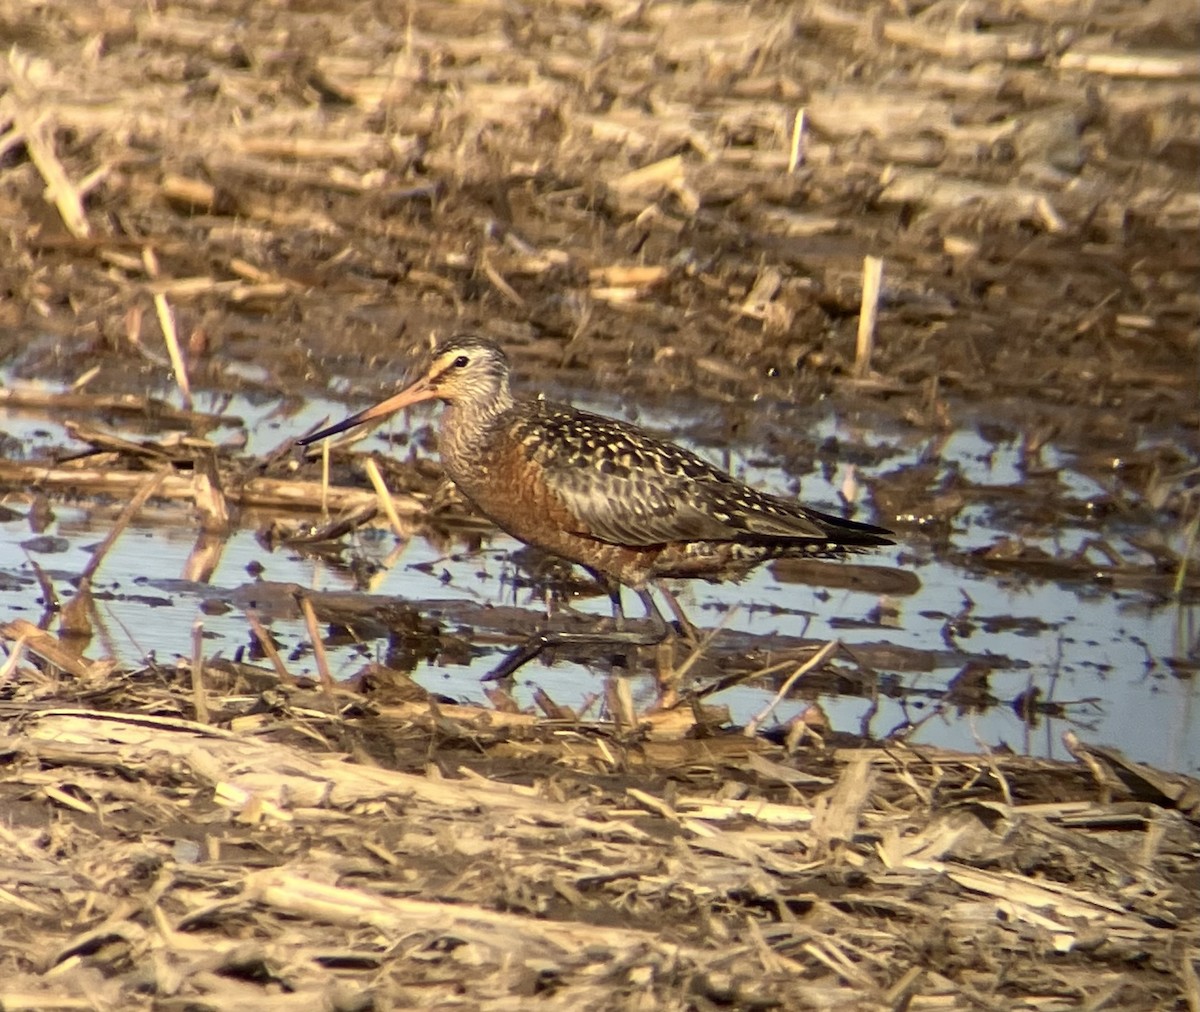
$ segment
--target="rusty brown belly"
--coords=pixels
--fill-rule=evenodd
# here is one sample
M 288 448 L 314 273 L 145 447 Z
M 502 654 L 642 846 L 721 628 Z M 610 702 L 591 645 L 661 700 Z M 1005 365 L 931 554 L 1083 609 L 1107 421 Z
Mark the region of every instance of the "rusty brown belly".
M 720 541 L 671 542 L 645 546 L 618 545 L 592 537 L 582 530 L 583 525 L 542 482 L 499 477 L 496 471 L 511 474 L 508 468 L 494 469 L 484 481 L 475 482 L 469 475 L 459 480 L 461 490 L 486 517 L 511 536 L 638 590 L 649 581 L 658 577 L 721 580 L 738 579 L 762 561 L 788 552 L 780 546 L 750 545 Z
M 458 482 L 462 491 L 481 513 L 507 533 L 521 541 L 596 571 L 614 580 L 639 589 L 654 575 L 657 561 L 671 546 L 621 546 L 598 540 L 581 531 L 579 520 L 566 509 L 560 500 L 540 484 L 532 488 L 523 483 L 519 489 L 507 481 L 493 480 L 478 486 L 469 480 Z

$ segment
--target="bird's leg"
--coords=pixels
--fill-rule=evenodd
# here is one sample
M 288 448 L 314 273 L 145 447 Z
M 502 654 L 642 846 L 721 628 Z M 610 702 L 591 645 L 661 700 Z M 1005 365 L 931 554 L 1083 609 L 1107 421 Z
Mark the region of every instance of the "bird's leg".
M 611 603 L 613 624 L 615 629 L 619 631 L 624 629 L 625 617 L 621 595 L 621 584 L 591 567 L 583 566 L 607 595 Z
M 612 614 L 615 630 L 623 631 L 625 627 L 625 617 L 621 594 L 621 584 L 612 580 L 608 585 L 607 589 L 612 608 Z
M 605 579 L 612 607 L 613 629 L 620 634 L 626 630 L 626 619 L 621 592 L 622 586 L 618 581 Z M 630 669 L 632 665 L 630 659 L 630 651 L 627 649 L 613 655 L 611 662 L 614 669 L 619 668 Z
M 626 616 L 624 610 L 621 592 L 622 586 L 619 581 L 614 580 L 597 570 L 584 566 L 587 572 L 594 578 L 610 599 L 611 605 L 613 628 L 618 632 L 623 632 L 626 627 Z M 614 655 L 613 660 L 614 667 L 618 666 L 626 668 L 630 667 L 628 652 L 622 652 L 619 658 Z
M 631 646 L 646 646 L 655 645 L 663 641 L 669 633 L 669 627 L 648 590 L 643 588 L 636 591 L 646 610 L 646 616 L 652 625 L 648 631 L 642 631 L 621 629 L 606 631 L 543 630 L 533 635 L 520 647 L 511 652 L 494 670 L 484 677 L 482 681 L 502 681 L 508 679 L 522 666 L 549 648 L 565 645 L 592 644 L 617 644 Z M 615 600 L 619 601 L 619 590 Z
M 613 627 L 616 632 L 621 633 L 626 630 L 626 616 L 624 612 L 620 582 L 604 579 L 607 587 L 607 592 L 611 602 Z M 614 671 L 618 668 L 628 669 L 632 666 L 630 662 L 629 650 L 623 650 L 618 654 L 614 654 L 611 661 Z
M 699 643 L 700 637 L 697 629 L 690 621 L 676 597 L 667 587 L 659 582 L 654 583 L 668 604 L 678 623 L 681 634 L 692 645 Z

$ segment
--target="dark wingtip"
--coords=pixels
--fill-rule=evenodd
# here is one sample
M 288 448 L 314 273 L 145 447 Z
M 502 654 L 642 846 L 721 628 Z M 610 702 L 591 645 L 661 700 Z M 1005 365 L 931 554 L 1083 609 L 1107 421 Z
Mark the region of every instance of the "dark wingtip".
M 824 528 L 830 542 L 852 547 L 884 547 L 896 544 L 894 531 L 880 526 L 847 519 L 811 510 L 810 518 L 815 520 Z

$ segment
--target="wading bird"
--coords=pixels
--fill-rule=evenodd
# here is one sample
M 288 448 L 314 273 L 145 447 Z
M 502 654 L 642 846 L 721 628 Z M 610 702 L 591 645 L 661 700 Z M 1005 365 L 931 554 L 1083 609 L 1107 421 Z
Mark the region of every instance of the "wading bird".
M 656 644 L 670 631 L 649 590 L 653 584 L 663 593 L 682 624 L 686 622 L 676 601 L 657 581 L 664 578 L 738 579 L 766 560 L 792 556 L 830 558 L 893 543 L 887 529 L 823 514 L 792 501 L 754 489 L 674 443 L 654 438 L 635 425 L 540 399 L 514 396 L 510 384 L 510 364 L 500 346 L 478 336 L 455 336 L 439 345 L 419 378 L 385 401 L 298 441 L 303 446 L 428 399 L 444 402 L 438 446 L 445 473 L 479 512 L 513 537 L 587 568 L 607 588 L 618 620 L 616 629 L 592 632 L 540 631 L 506 657 L 486 679 L 504 679 L 548 647 L 569 643 Z M 642 632 L 622 628 L 620 585 L 632 588 L 640 598 L 653 628 Z

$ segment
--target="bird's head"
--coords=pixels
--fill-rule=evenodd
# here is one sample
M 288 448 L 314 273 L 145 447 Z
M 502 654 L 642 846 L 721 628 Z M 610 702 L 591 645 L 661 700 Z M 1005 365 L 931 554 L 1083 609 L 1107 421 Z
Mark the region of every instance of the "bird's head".
M 426 400 L 437 399 L 451 404 L 484 408 L 495 405 L 505 406 L 512 401 L 509 386 L 509 363 L 502 349 L 492 341 L 471 335 L 459 335 L 444 341 L 433 351 L 428 365 L 417 378 L 391 397 L 340 422 L 297 441 L 300 445 L 307 445 L 367 422 L 385 417 L 403 408 Z

